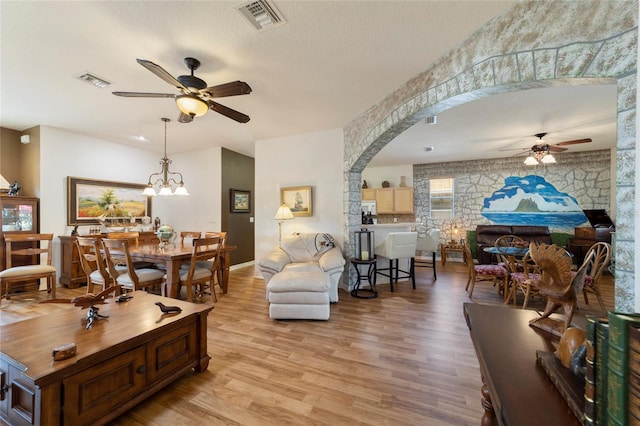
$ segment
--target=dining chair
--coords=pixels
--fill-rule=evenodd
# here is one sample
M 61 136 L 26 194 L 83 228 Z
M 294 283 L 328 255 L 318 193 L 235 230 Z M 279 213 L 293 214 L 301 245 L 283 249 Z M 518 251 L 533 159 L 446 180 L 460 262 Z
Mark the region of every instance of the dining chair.
M 124 231 L 122 232 L 110 232 L 106 233 L 106 239 L 124 239 L 129 241 L 129 247 L 139 247 L 140 233 L 136 231 Z M 134 269 L 157 268 L 157 265 L 152 262 L 146 261 L 134 261 Z
M 383 257 L 388 259 L 388 267 L 377 267 L 377 274 L 389 277 L 390 291 L 393 292 L 393 286 L 401 278 L 407 278 L 411 279 L 413 289 L 415 289 L 415 258 L 417 242 L 417 232 L 390 232 L 383 242 L 375 248 L 375 253 L 377 257 Z M 409 270 L 400 269 L 399 264 L 399 259 L 405 259 L 409 259 Z
M 6 268 L 0 272 L 0 304 L 3 297 L 8 300 L 10 296 L 12 284 L 33 282 L 37 280 L 36 290 L 39 290 L 39 279 L 46 278 L 47 292 L 54 298 L 56 295 L 56 268 L 52 265 L 52 246 L 53 234 L 31 234 L 19 233 L 13 234 L 8 233 L 4 234 L 5 246 Z M 13 266 L 13 256 L 20 257 L 22 265 Z M 41 255 L 46 255 L 46 263 L 41 263 Z
M 93 289 L 94 285 L 101 286 L 103 290 L 109 287 L 114 283 L 108 271 L 106 262 L 102 252 L 102 245 L 99 237 L 76 237 L 76 246 L 78 250 L 81 267 L 86 276 L 87 284 L 87 293 L 93 293 Z M 120 273 L 126 272 L 125 266 L 116 265 L 115 268 Z
M 184 246 L 185 240 L 190 240 L 201 237 L 201 232 L 197 231 L 181 231 L 180 234 L 180 239 L 182 246 L 183 244 Z
M 165 272 L 154 268 L 147 268 L 135 269 L 129 250 L 130 239 L 103 239 L 101 240 L 105 254 L 108 271 L 111 278 L 115 284 L 121 285 L 123 289 L 135 291 L 145 288 L 147 289 L 162 285 L 165 276 Z M 119 265 L 126 267 L 126 271 L 122 274 L 117 267 Z
M 606 242 L 597 242 L 590 247 L 585 256 L 585 260 L 590 259 L 587 263 L 583 292 L 585 303 L 588 304 L 588 298 L 587 293 L 590 292 L 595 294 L 604 315 L 607 311 L 598 286 L 601 277 L 611 258 L 611 245 Z
M 472 298 L 475 285 L 478 282 L 492 282 L 494 286 L 501 280 L 506 283 L 508 272 L 502 265 L 494 264 L 475 264 L 472 255 L 470 246 L 468 242 L 465 242 L 464 247 L 464 261 L 466 262 L 468 270 L 468 279 L 464 290 L 469 292 L 469 298 Z
M 529 242 L 515 235 L 508 234 L 498 237 L 495 242 L 494 246 L 497 252 L 498 260 L 498 264 L 504 267 L 507 271 L 507 275 L 504 284 L 503 295 L 505 301 L 508 301 L 513 283 L 512 274 L 523 272 L 523 266 L 520 261 L 528 251 Z
M 181 268 L 180 273 L 180 286 L 184 285 L 187 289 L 187 301 L 193 302 L 194 295 L 200 299 L 206 293 L 206 285 L 208 282 L 213 302 L 218 300 L 215 291 L 216 266 L 219 261 L 219 257 L 221 248 L 221 239 L 217 237 L 204 238 L 196 238 L 192 240 L 193 247 L 188 269 Z M 166 295 L 166 287 L 163 283 L 162 294 Z
M 222 247 L 225 247 L 227 238 L 227 232 L 225 231 L 218 231 L 220 232 L 212 231 L 205 231 L 204 236 L 205 237 L 217 237 L 221 238 L 221 243 Z

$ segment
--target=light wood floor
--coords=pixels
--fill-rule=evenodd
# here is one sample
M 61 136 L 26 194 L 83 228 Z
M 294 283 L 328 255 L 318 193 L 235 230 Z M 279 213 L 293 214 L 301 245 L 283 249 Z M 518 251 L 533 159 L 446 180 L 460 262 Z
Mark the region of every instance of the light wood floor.
M 185 376 L 112 422 L 116 425 L 431 425 L 478 425 L 481 417 L 480 390 L 481 383 L 477 360 L 462 313 L 462 303 L 467 302 L 501 304 L 503 299 L 489 283 L 477 283 L 472 302 L 464 290 L 467 274 L 461 263 L 448 262 L 444 269 L 438 264 L 438 280 L 433 283 L 431 270 L 426 269 L 418 271 L 417 290 L 412 290 L 409 283 L 402 283 L 390 294 L 388 284 L 378 283 L 380 297 L 361 301 L 340 290 L 340 301 L 332 306 L 330 321 L 275 321 L 269 319 L 263 279 L 255 279 L 253 266 L 232 271 L 228 294 L 219 294 L 217 302 L 208 319 L 208 351 L 212 359 L 207 372 Z M 0 308 L 0 325 L 64 309 L 78 309 L 67 305 L 33 303 L 46 297 L 43 293 L 35 296 L 19 296 L 3 302 Z M 606 276 L 602 287 L 608 309 L 613 307 L 613 286 L 611 276 Z M 588 305 L 580 298 L 580 315 L 598 313 L 598 303 L 592 296 Z M 60 288 L 57 297 L 67 297 L 84 292 L 84 288 L 73 290 Z M 542 303 L 533 301 L 532 308 L 542 308 Z

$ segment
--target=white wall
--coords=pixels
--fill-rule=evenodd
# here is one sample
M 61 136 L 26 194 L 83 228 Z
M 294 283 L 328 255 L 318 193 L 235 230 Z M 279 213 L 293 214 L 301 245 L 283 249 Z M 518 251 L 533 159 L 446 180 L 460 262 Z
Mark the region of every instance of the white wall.
M 309 217 L 297 217 L 282 224 L 283 235 L 299 232 L 322 232 L 331 233 L 340 245 L 343 240 L 342 222 L 343 218 L 343 133 L 341 128 L 325 131 L 274 139 L 257 141 L 255 152 L 255 221 L 255 258 L 257 262 L 278 244 L 278 223 L 273 219 L 280 204 L 280 187 L 312 185 L 312 201 L 313 215 Z
M 400 187 L 401 176 L 406 176 L 406 186 L 410 187 L 413 186 L 413 165 L 403 165 L 401 166 L 368 167 L 366 167 L 362 173 L 362 179 L 366 180 L 369 188 L 382 188 L 382 181 L 386 180 L 390 182 L 390 187 Z

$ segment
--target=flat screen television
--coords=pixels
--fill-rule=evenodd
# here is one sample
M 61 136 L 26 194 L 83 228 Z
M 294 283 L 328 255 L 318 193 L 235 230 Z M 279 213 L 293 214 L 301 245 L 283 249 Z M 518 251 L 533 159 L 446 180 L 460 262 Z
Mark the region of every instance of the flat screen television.
M 592 227 L 597 228 L 616 228 L 613 222 L 604 209 L 593 209 L 591 210 L 583 210 L 584 213 Z

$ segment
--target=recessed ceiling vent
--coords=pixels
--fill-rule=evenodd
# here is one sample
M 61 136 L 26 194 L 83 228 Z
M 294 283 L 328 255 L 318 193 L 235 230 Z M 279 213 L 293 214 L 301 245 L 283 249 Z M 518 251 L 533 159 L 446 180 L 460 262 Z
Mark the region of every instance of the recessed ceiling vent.
M 256 29 L 261 30 L 272 28 L 282 25 L 286 22 L 276 7 L 265 0 L 250 1 L 237 9 Z
M 425 118 L 424 122 L 428 125 L 433 125 L 437 124 L 437 116 L 429 116 Z
M 102 88 L 106 87 L 112 83 L 88 73 L 76 77 L 80 80 L 84 81 L 100 88 Z

